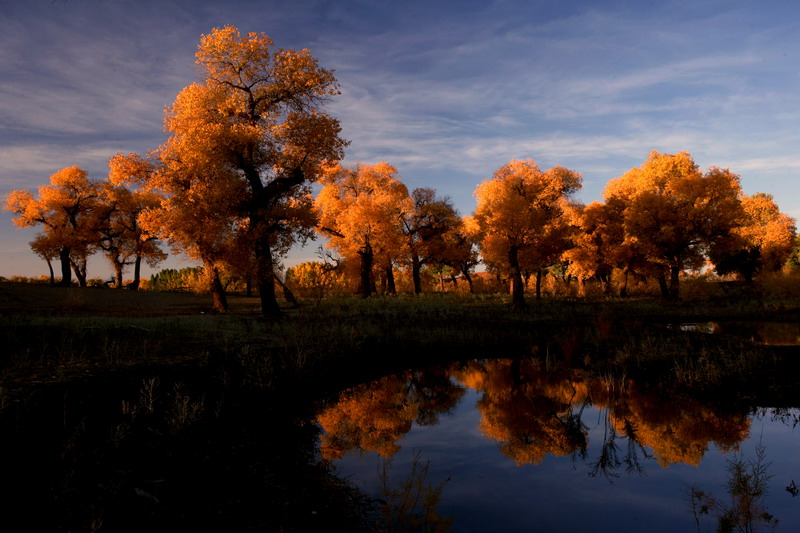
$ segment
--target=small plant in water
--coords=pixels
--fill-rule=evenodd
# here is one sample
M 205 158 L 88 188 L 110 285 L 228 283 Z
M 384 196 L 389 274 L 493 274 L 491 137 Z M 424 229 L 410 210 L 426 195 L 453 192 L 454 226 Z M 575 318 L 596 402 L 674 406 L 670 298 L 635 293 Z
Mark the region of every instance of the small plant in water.
M 438 484 L 426 482 L 431 461 L 423 462 L 420 458 L 420 452 L 416 452 L 413 459 L 409 476 L 397 487 L 390 486 L 389 480 L 390 460 L 384 461 L 382 470 L 380 473 L 381 489 L 385 499 L 382 503 L 381 509 L 387 532 L 410 532 L 443 533 L 450 530 L 452 522 L 452 517 L 443 517 L 439 515 L 436 508 L 440 502 L 443 489 L 449 478 Z
M 716 531 L 722 533 L 734 532 L 751 533 L 758 531 L 763 527 L 773 531 L 779 521 L 768 512 L 764 502 L 768 489 L 768 483 L 772 476 L 767 472 L 770 464 L 765 461 L 765 449 L 760 443 L 756 448 L 755 459 L 745 460 L 740 453 L 727 461 L 728 480 L 725 486 L 731 501 L 727 504 L 718 500 L 711 494 L 691 486 L 688 500 L 696 522 L 698 532 L 701 531 L 701 516 L 708 515 L 716 518 Z

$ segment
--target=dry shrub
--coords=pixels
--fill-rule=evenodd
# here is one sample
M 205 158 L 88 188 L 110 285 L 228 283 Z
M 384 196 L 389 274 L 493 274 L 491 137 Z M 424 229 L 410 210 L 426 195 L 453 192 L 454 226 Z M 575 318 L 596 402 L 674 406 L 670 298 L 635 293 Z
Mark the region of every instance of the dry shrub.
M 783 271 L 763 274 L 757 278 L 757 282 L 760 287 L 763 297 L 769 300 L 796 300 L 800 292 L 800 270 L 791 269 L 787 269 Z
M 577 297 L 580 289 L 578 282 L 574 280 L 568 282 L 559 277 L 548 275 L 542 275 L 541 288 L 542 296 L 548 296 L 556 298 L 573 298 Z M 529 280 L 528 284 L 526 288 L 526 292 L 535 296 L 536 284 L 536 278 L 533 274 Z
M 680 294 L 682 299 L 689 301 L 707 301 L 721 298 L 725 296 L 725 291 L 720 283 L 721 279 L 717 276 L 709 274 L 707 275 L 688 276 L 681 278 Z

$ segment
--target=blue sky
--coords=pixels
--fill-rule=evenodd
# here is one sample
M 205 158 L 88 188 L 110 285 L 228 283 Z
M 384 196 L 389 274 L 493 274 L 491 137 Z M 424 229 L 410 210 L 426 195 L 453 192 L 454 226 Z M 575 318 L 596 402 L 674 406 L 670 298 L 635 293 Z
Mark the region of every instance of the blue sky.
M 78 164 L 98 180 L 106 176 L 108 159 L 117 152 L 144 152 L 163 143 L 162 111 L 182 88 L 198 78 L 193 59 L 201 34 L 230 23 L 244 32 L 265 32 L 282 48 L 309 48 L 324 67 L 334 69 L 343 92 L 328 108 L 342 123 L 344 137 L 350 140 L 346 163 L 389 161 L 410 188 L 428 186 L 452 198 L 463 215 L 474 210 L 474 187 L 511 159 L 534 158 L 543 169 L 560 164 L 584 174 L 584 187 L 578 196 L 584 203 L 599 199 L 607 181 L 644 162 L 651 149 L 666 152 L 689 151 L 702 168 L 715 165 L 740 173 L 745 193 L 772 193 L 783 211 L 800 218 L 800 4 L 792 1 L 666 1 L 649 8 L 642 2 L 474 0 L 380 1 L 307 1 L 31 0 L 27 2 L 0 0 L 0 196 L 11 190 L 42 186 L 56 170 Z M 47 268 L 27 247 L 36 230 L 17 230 L 5 211 L 0 216 L 0 276 L 46 274 Z M 287 263 L 313 258 L 318 242 L 294 251 Z M 90 276 L 104 275 L 108 269 L 99 255 L 90 264 Z M 186 265 L 173 259 L 167 266 Z

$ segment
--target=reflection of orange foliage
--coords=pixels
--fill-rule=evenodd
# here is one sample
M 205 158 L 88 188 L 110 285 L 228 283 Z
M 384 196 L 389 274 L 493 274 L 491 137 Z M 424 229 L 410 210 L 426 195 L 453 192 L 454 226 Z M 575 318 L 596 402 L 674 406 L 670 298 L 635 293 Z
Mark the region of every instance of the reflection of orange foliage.
M 343 398 L 334 406 L 321 413 L 318 417 L 318 421 L 326 433 L 322 436 L 321 451 L 323 457 L 329 460 L 342 457 L 348 450 L 356 448 L 374 451 L 387 458 L 392 455 L 400 448 L 395 443 L 399 438 L 410 430 L 413 420 L 417 417 L 418 405 L 406 402 L 406 383 L 394 375 L 382 379 L 376 383 L 356 389 Z
M 641 390 L 629 381 L 589 377 L 573 369 L 545 370 L 539 361 L 494 360 L 486 362 L 476 362 L 451 372 L 461 383 L 483 393 L 477 405 L 482 414 L 481 429 L 484 434 L 500 443 L 502 452 L 519 464 L 539 464 L 547 453 L 561 456 L 570 454 L 586 446 L 586 431 L 581 425 L 574 410 L 589 401 L 598 408 L 607 408 L 616 433 L 651 448 L 662 467 L 679 462 L 697 466 L 712 441 L 724 451 L 734 450 L 749 433 L 750 422 L 745 414 L 724 415 L 690 397 L 672 397 L 667 406 L 662 395 Z
M 584 447 L 586 443 L 586 434 L 577 417 L 572 411 L 572 406 L 581 403 L 586 396 L 586 385 L 570 380 L 572 372 L 565 376 L 549 374 L 541 369 L 538 361 L 522 361 L 497 360 L 484 363 L 477 363 L 456 373 L 460 381 L 484 393 L 477 405 L 482 414 L 481 431 L 487 436 L 500 442 L 502 453 L 512 459 L 519 465 L 530 463 L 539 464 L 547 453 L 562 456 L 572 453 Z
M 724 415 L 704 405 L 696 399 L 684 396 L 671 397 L 668 404 L 662 395 L 645 392 L 629 381 L 621 385 L 600 378 L 592 380 L 590 393 L 595 405 L 607 407 L 611 413 L 610 418 L 618 434 L 626 435 L 625 427 L 632 428 L 639 443 L 652 449 L 660 465 L 665 467 L 673 463 L 699 464 L 712 441 L 724 451 L 733 450 L 748 436 L 750 424 L 745 414 Z
M 695 466 L 699 464 L 708 448 L 709 443 L 713 442 L 725 452 L 733 450 L 749 435 L 750 421 L 745 414 L 726 416 L 711 409 L 692 398 L 671 398 L 668 405 L 660 395 L 647 394 L 629 385 L 624 395 L 612 402 L 609 406 L 612 422 L 618 433 L 623 435 L 626 422 L 634 429 L 637 440 L 642 444 L 652 449 L 660 466 L 665 467 L 674 463 L 683 463 Z
M 375 451 L 384 457 L 389 457 L 400 449 L 396 442 L 411 429 L 413 422 L 423 425 L 432 425 L 438 422 L 437 414 L 449 411 L 464 393 L 464 389 L 453 385 L 448 376 L 442 371 L 432 371 L 422 373 L 410 372 L 400 376 L 390 376 L 345 392 L 336 404 L 318 415 L 318 421 L 325 431 L 321 439 L 321 454 L 327 460 L 340 458 L 351 449 Z

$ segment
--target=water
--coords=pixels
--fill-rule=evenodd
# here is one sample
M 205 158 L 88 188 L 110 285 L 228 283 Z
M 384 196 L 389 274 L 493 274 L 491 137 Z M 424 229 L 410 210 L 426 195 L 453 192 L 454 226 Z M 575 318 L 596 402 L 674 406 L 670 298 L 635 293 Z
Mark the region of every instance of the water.
M 796 409 L 782 410 L 783 419 L 776 418 L 774 410 L 723 409 L 675 391 L 674 395 L 640 389 L 632 382 L 591 377 L 574 370 L 548 371 L 535 361 L 494 360 L 388 377 L 343 393 L 341 401 L 320 414 L 319 421 L 327 433 L 322 437 L 322 454 L 332 461 L 338 473 L 375 498 L 389 499 L 380 488 L 382 467 L 388 462 L 388 485 L 398 488 L 409 475 L 415 457 L 429 464 L 426 482 L 433 485 L 444 483 L 437 514 L 454 517 L 451 532 L 485 531 L 688 531 L 697 529 L 688 499 L 691 487 L 712 493 L 723 505 L 731 502 L 725 488 L 728 477 L 727 465 L 736 457 L 755 462 L 757 444 L 764 447 L 770 480 L 765 506 L 780 521 L 779 530 L 790 531 L 800 526 L 800 500 L 785 489 L 793 481 L 800 483 L 800 437 L 792 426 L 800 414 Z M 714 531 L 716 525 L 711 517 L 701 516 L 702 531 Z
M 800 322 L 776 322 L 754 321 L 745 322 L 739 321 L 715 321 L 713 322 L 700 322 L 668 324 L 668 328 L 675 330 L 735 337 L 759 344 L 774 346 L 800 346 Z

